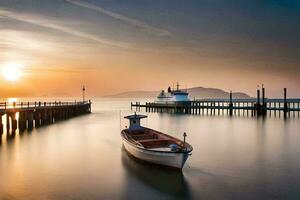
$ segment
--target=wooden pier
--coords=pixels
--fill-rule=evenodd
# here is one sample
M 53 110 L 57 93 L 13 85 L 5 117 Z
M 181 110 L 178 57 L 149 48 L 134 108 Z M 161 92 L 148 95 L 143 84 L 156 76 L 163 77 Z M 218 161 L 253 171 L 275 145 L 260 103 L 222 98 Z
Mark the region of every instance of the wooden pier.
M 243 99 L 233 99 L 231 91 L 228 99 L 205 99 L 189 101 L 181 102 L 160 103 L 152 102 L 147 102 L 144 104 L 139 103 L 141 102 L 131 103 L 131 108 L 135 107 L 138 112 L 141 108 L 145 108 L 147 112 L 162 112 L 179 113 L 199 115 L 207 114 L 210 115 L 230 115 L 228 116 L 236 115 L 265 116 L 270 115 L 288 117 L 292 116 L 299 117 L 300 109 L 300 99 L 287 99 L 287 91 L 285 87 L 284 92 L 284 99 L 271 99 L 265 98 L 265 90 L 266 89 L 262 88 L 262 96 L 260 96 L 260 90 L 257 90 L 257 98 Z
M 30 130 L 37 127 L 50 124 L 84 114 L 91 113 L 91 101 L 83 101 L 79 102 L 25 102 L 27 103 L 21 102 L 5 103 L 0 103 L 0 134 L 2 134 L 4 130 L 4 124 L 6 127 L 7 133 L 11 132 L 14 133 L 18 128 L 20 132 L 27 130 L 26 129 Z M 3 123 L 2 117 L 5 115 L 6 117 L 6 122 Z

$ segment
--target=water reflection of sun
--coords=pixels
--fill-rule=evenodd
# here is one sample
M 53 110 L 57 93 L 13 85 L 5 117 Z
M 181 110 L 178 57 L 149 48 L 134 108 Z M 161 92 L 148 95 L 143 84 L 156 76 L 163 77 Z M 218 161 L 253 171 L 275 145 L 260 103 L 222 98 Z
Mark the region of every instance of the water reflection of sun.
M 8 97 L 7 102 L 11 104 L 12 103 L 17 102 L 19 100 L 16 98 L 9 98 Z

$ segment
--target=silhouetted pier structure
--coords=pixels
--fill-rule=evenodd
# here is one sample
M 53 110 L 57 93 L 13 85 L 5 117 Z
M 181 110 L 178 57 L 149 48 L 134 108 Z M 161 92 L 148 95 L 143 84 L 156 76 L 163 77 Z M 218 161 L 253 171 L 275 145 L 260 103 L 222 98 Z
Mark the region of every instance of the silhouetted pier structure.
M 257 89 L 257 98 L 241 99 L 233 99 L 231 91 L 228 99 L 205 99 L 180 102 L 159 103 L 153 102 L 147 102 L 144 104 L 139 103 L 141 102 L 131 103 L 131 108 L 135 107 L 138 112 L 141 108 L 145 108 L 147 112 L 162 112 L 179 113 L 199 115 L 207 114 L 214 115 L 224 115 L 226 114 L 230 116 L 235 115 L 268 116 L 266 115 L 270 115 L 287 117 L 294 116 L 294 117 L 299 116 L 300 110 L 300 99 L 287 99 L 287 91 L 284 87 L 284 99 L 271 99 L 265 98 L 265 88 L 262 88 L 262 98 L 260 95 L 261 91 Z
M 2 134 L 4 130 L 4 124 L 8 134 L 10 131 L 15 132 L 18 128 L 21 132 L 26 130 L 26 129 L 30 130 L 37 127 L 50 124 L 67 119 L 80 115 L 84 114 L 91 113 L 91 101 L 83 101 L 79 102 L 26 102 L 0 103 L 0 134 Z M 3 122 L 2 117 L 6 114 L 6 122 Z

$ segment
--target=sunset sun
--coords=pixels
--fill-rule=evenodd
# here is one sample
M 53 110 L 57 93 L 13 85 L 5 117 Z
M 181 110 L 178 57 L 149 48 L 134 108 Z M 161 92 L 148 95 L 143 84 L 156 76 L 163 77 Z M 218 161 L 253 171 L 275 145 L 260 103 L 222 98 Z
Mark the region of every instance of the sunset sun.
M 5 79 L 8 81 L 14 82 L 19 80 L 22 75 L 22 65 L 15 63 L 10 63 L 3 66 L 3 72 L 2 72 Z

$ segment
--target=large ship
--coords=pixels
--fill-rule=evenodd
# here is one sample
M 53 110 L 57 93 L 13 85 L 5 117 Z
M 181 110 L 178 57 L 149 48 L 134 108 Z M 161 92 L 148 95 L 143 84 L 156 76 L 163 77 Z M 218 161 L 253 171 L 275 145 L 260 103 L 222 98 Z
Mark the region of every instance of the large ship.
M 189 97 L 188 99 L 189 92 L 188 94 L 187 90 L 182 90 L 179 88 L 179 84 L 177 82 L 176 89 L 171 89 L 171 87 L 168 87 L 168 89 L 166 93 L 163 89 L 157 97 L 155 101 L 157 103 L 172 103 L 179 102 L 190 101 Z

